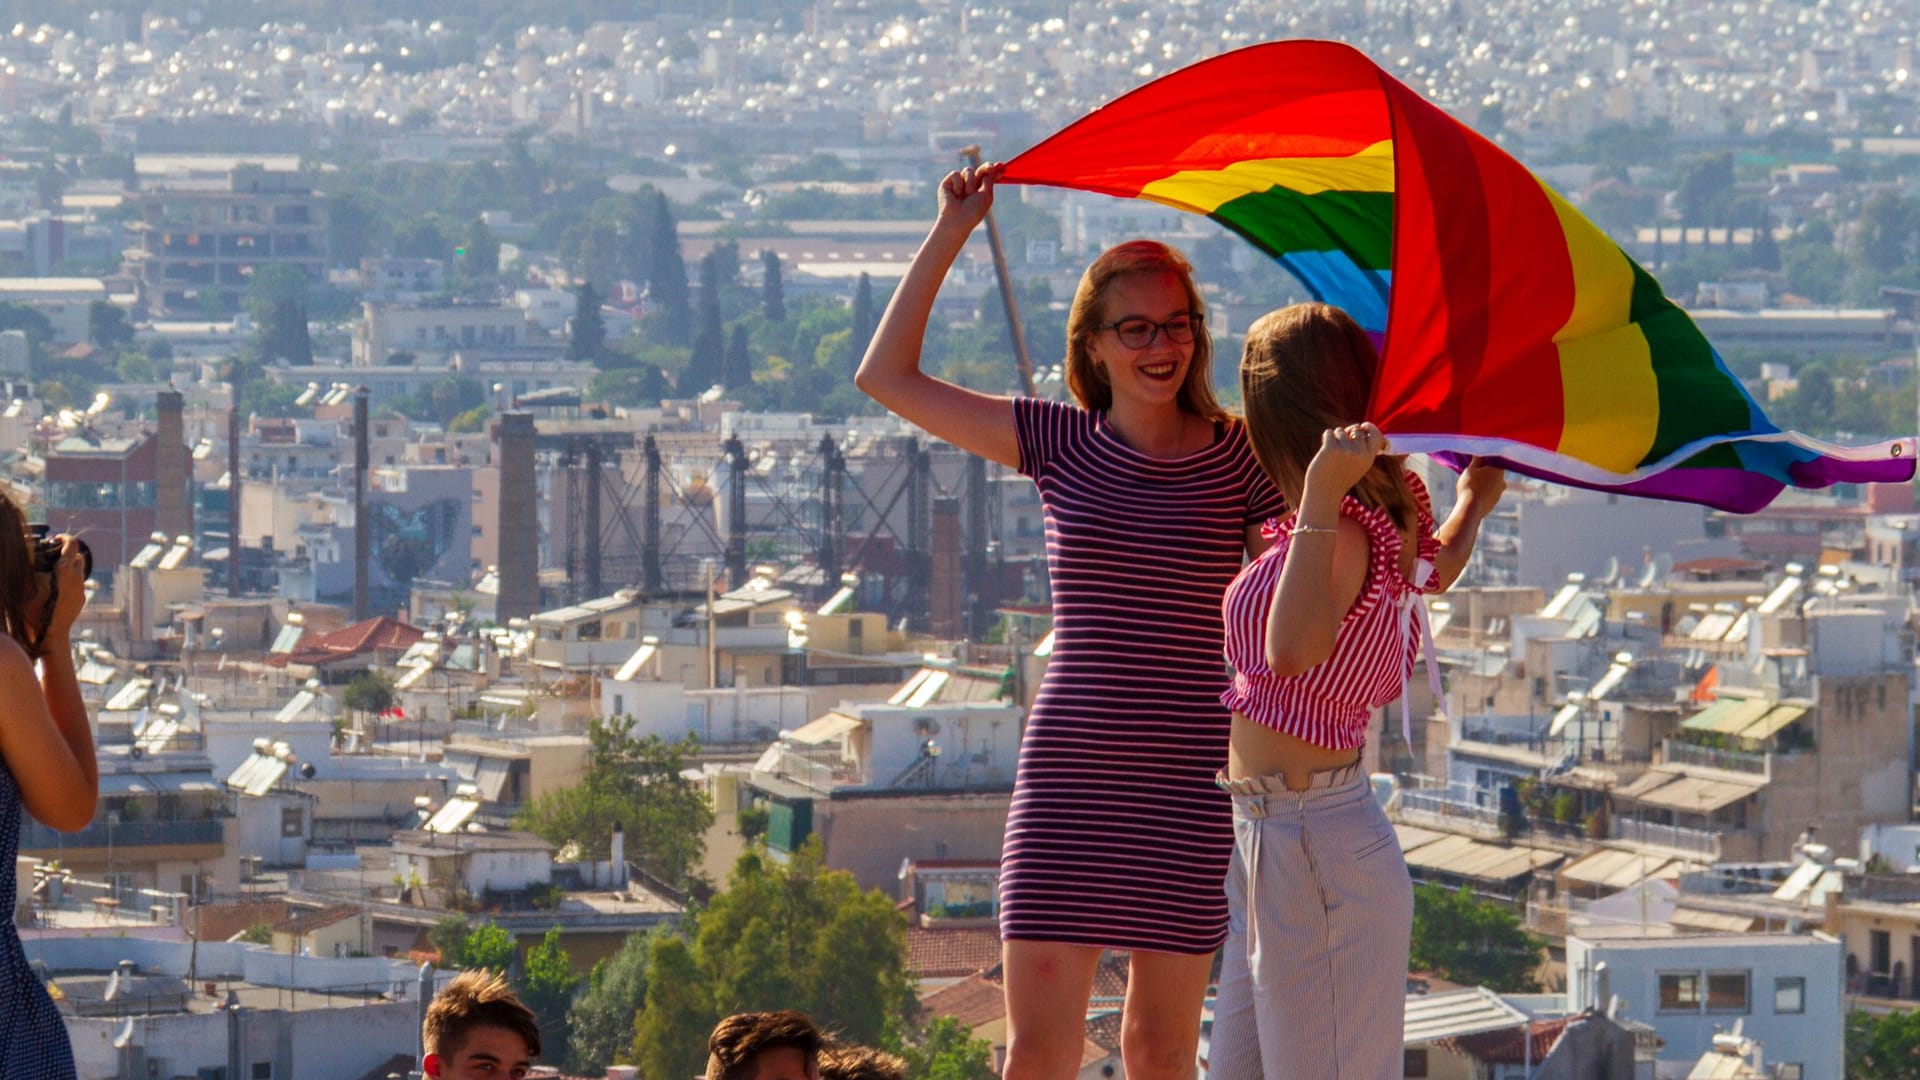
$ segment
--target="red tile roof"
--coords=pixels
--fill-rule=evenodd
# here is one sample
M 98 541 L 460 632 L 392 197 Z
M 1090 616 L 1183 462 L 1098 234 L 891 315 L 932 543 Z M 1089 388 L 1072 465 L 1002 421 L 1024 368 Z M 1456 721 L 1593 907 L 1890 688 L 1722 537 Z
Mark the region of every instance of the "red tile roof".
M 300 936 L 342 922 L 359 914 L 361 909 L 352 905 L 337 905 L 331 907 L 304 911 L 274 926 L 275 931 Z
M 1553 1019 L 1533 1021 L 1531 1025 L 1531 1055 L 1530 1059 L 1519 1027 L 1440 1040 L 1440 1045 L 1453 1052 L 1464 1054 L 1484 1063 L 1520 1065 L 1528 1061 L 1541 1062 L 1558 1042 L 1564 1030 L 1575 1017 L 1561 1017 Z
M 951 1016 L 970 1028 L 1005 1017 L 1006 1013 L 1001 968 L 997 966 L 935 991 L 922 998 L 921 1003 L 929 1016 Z
M 907 970 L 913 978 L 951 978 L 971 975 L 996 965 L 1001 960 L 1001 944 L 998 931 L 990 927 L 955 929 L 930 929 L 914 926 L 908 929 Z
M 271 658 L 268 662 L 275 666 L 284 666 L 289 663 L 311 665 L 330 663 L 379 650 L 403 651 L 425 638 L 425 631 L 387 616 L 381 616 L 332 631 L 304 636 L 299 646 L 291 653 Z

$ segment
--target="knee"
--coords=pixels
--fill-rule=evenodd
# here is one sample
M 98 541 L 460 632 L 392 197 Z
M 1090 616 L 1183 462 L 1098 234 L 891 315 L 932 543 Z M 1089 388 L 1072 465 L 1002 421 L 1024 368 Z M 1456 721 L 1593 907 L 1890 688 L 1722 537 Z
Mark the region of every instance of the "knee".
M 1006 1057 L 1002 1076 L 1003 1080 L 1033 1080 L 1075 1075 L 1079 1071 L 1083 1041 L 1082 1033 L 1064 1025 L 1057 1028 L 1041 1027 L 1027 1031 L 1010 1031 L 1006 1049 Z
M 1176 1029 L 1164 1023 L 1127 1023 L 1122 1030 L 1122 1054 L 1129 1080 L 1149 1080 L 1160 1077 L 1192 1077 L 1196 1071 L 1198 1038 L 1197 1027 L 1191 1031 Z

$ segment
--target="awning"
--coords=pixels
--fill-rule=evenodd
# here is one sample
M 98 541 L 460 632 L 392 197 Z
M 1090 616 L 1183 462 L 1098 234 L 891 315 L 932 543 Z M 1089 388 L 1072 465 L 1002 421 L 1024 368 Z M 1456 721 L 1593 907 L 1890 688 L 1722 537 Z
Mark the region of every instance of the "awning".
M 1761 785 L 1749 785 L 1726 781 L 1683 776 L 1675 778 L 1673 782 L 1637 796 L 1639 802 L 1683 812 L 1709 814 L 1731 804 L 1753 796 L 1760 790 Z
M 1492 882 L 1507 882 L 1526 875 L 1538 868 L 1556 863 L 1565 857 L 1559 853 L 1527 848 L 1518 848 L 1481 842 L 1460 836 L 1450 836 L 1426 845 L 1406 855 L 1407 865 L 1446 874 Z
M 788 733 L 786 737 L 788 741 L 811 746 L 820 746 L 840 741 L 847 735 L 863 726 L 863 721 L 837 712 L 830 712 Z
M 1679 778 L 1679 773 L 1649 770 L 1642 773 L 1629 783 L 1615 790 L 1616 798 L 1637 799 L 1644 794 L 1670 783 Z
M 1738 733 L 1740 738 L 1757 741 L 1770 738 L 1805 715 L 1809 710 L 1806 706 L 1782 705 L 1773 709 L 1763 717 Z
M 1404 824 L 1395 824 L 1394 828 L 1403 854 L 1439 840 L 1449 834 L 1434 830 L 1424 829 Z
M 1751 931 L 1756 920 L 1752 917 L 1728 913 L 1705 911 L 1681 907 L 1675 909 L 1668 920 L 1674 927 L 1698 931 L 1742 933 Z
M 1658 856 L 1649 856 L 1638 852 L 1614 849 L 1601 849 L 1564 868 L 1561 873 L 1566 881 L 1609 891 L 1618 891 L 1658 876 L 1673 864 L 1673 860 Z
M 1731 734 L 1738 733 L 1768 713 L 1773 707 L 1773 703 L 1764 699 L 1723 699 L 1687 720 L 1681 726 L 1687 730 Z

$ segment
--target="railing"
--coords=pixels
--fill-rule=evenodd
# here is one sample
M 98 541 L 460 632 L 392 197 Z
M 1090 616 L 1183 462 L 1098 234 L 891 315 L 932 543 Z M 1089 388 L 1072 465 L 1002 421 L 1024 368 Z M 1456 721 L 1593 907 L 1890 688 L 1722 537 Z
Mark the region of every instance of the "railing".
M 1611 838 L 1632 843 L 1651 845 L 1703 856 L 1710 862 L 1718 860 L 1721 852 L 1720 837 L 1717 833 L 1671 825 L 1665 825 L 1630 817 L 1612 817 L 1610 833 Z
M 1501 836 L 1500 816 L 1497 810 L 1450 797 L 1442 790 L 1403 790 L 1399 795 L 1398 811 L 1400 818 L 1410 824 L 1426 822 L 1487 836 Z
M 220 844 L 224 837 L 223 820 L 215 818 L 183 821 L 96 823 L 78 832 L 64 833 L 32 820 L 24 821 L 20 836 L 20 849 L 34 851 L 115 847 L 122 848 L 167 845 L 202 844 Z
M 1770 778 L 1769 755 L 1714 748 L 1669 739 L 1663 742 L 1664 759 L 1667 763 L 1755 775 Z

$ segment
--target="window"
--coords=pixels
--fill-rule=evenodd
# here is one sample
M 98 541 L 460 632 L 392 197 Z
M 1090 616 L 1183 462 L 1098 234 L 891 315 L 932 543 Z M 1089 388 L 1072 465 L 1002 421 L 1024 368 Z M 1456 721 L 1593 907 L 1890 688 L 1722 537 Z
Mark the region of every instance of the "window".
M 613 705 L 612 712 L 614 716 L 623 716 L 627 715 L 624 705 L 624 698 L 623 694 L 616 693 L 613 697 Z
M 1867 970 L 1873 974 L 1887 974 L 1891 968 L 1891 936 L 1889 931 L 1872 929 L 1869 933 L 1869 945 L 1870 961 Z
M 1707 974 L 1706 979 L 1707 994 L 1706 1007 L 1709 1012 L 1730 1012 L 1745 1013 L 1749 1011 L 1749 972 L 1722 972 Z
M 1774 996 L 1774 1013 L 1779 1014 L 1802 1014 L 1805 1010 L 1805 977 L 1777 977 Z
M 303 833 L 303 809 L 299 807 L 282 807 L 280 836 L 285 837 L 300 837 Z
M 1701 1003 L 1701 991 L 1699 974 L 1692 972 L 1680 973 L 1663 973 L 1659 975 L 1659 1012 L 1697 1012 Z
M 1428 1052 L 1425 1048 L 1406 1048 L 1404 1052 L 1403 1076 L 1409 1080 L 1424 1080 L 1429 1077 Z

